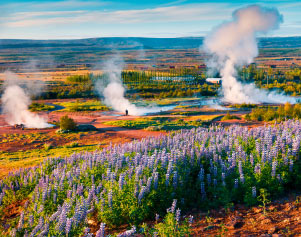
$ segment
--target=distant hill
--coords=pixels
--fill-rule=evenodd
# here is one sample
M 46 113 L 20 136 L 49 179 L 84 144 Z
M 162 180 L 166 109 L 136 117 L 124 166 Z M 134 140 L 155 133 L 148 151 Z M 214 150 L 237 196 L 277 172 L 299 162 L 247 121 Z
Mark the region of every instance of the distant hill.
M 93 38 L 73 40 L 28 40 L 4 39 L 0 40 L 0 49 L 34 48 L 69 48 L 67 47 L 76 48 L 86 48 L 102 50 L 121 49 L 127 50 L 128 49 L 188 49 L 197 48 L 204 42 L 202 37 L 167 38 L 153 38 L 131 37 L 107 37 L 105 38 Z M 271 37 L 269 38 L 259 38 L 259 48 L 297 48 L 301 47 L 301 37 Z

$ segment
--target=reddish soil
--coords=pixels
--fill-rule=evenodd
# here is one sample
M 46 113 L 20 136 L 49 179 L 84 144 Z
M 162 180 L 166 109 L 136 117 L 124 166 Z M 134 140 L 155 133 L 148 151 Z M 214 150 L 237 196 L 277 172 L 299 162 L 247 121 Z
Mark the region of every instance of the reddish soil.
M 61 116 L 68 114 L 68 116 L 74 119 L 77 124 L 90 124 L 96 127 L 98 131 L 93 131 L 83 134 L 73 134 L 66 136 L 61 136 L 55 133 L 58 128 L 36 129 L 15 129 L 11 126 L 7 125 L 3 116 L 0 115 L 0 137 L 8 134 L 16 136 L 35 134 L 41 136 L 41 139 L 37 138 L 23 137 L 19 139 L 13 139 L 8 142 L 0 142 L 0 151 L 12 152 L 19 151 L 25 151 L 25 150 L 42 148 L 45 143 L 50 143 L 54 146 L 59 146 L 73 142 L 77 142 L 83 145 L 106 145 L 110 143 L 122 143 L 151 136 L 158 136 L 165 133 L 163 132 L 129 129 L 105 125 L 102 123 L 114 120 L 125 119 L 132 120 L 138 117 L 133 116 L 115 116 L 110 113 L 107 115 L 103 115 L 99 113 L 61 112 L 51 112 L 49 113 L 42 113 L 41 115 L 48 118 L 49 122 L 59 121 Z
M 263 208 L 259 207 L 254 207 L 250 209 L 246 208 L 247 207 L 236 205 L 233 211 L 227 213 L 224 208 L 211 211 L 209 215 L 206 213 L 199 213 L 197 216 L 196 221 L 193 225 L 193 236 L 238 236 L 301 236 L 301 201 L 297 202 L 295 198 L 291 197 L 289 200 L 283 201 L 278 201 L 271 204 L 267 207 L 266 215 L 263 214 Z
M 219 124 L 220 124 L 224 126 L 238 125 L 243 126 L 248 126 L 246 127 L 251 128 L 261 126 L 265 124 L 265 122 L 261 121 L 247 121 L 243 119 L 239 120 L 240 119 L 233 119 L 231 120 L 217 121 L 214 123 Z

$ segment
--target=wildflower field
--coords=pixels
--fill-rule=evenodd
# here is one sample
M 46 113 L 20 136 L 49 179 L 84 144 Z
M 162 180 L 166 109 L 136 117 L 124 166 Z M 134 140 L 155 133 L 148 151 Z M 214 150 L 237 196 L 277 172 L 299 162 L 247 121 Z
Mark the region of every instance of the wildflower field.
M 0 230 L 4 235 L 20 236 L 105 236 L 114 227 L 127 224 L 128 230 L 118 236 L 129 236 L 134 233 L 140 233 L 145 235 L 174 236 L 181 236 L 189 234 L 189 226 L 193 221 L 193 216 L 182 216 L 193 209 L 204 210 L 221 207 L 231 203 L 239 203 L 251 206 L 258 204 L 260 194 L 269 193 L 272 199 L 279 197 L 292 190 L 301 190 L 301 164 L 300 160 L 301 122 L 297 120 L 288 120 L 283 123 L 249 129 L 245 127 L 233 126 L 226 128 L 219 126 L 202 127 L 174 132 L 154 138 L 148 138 L 138 141 L 107 147 L 99 151 L 74 154 L 70 156 L 47 159 L 37 167 L 19 170 L 0 181 L 0 217 L 12 203 L 24 201 L 21 214 L 6 223 L 6 228 L 2 225 Z M 89 219 L 95 219 L 99 227 L 97 231 L 90 230 Z M 148 227 L 143 223 L 152 219 L 158 224 Z M 165 217 L 164 221 L 159 223 Z

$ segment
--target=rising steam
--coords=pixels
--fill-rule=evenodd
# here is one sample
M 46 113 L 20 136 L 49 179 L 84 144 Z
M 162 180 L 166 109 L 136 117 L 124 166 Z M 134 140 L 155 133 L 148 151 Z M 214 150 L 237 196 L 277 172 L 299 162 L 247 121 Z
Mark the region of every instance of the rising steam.
M 51 126 L 45 120 L 45 119 L 29 111 L 28 108 L 31 103 L 30 94 L 23 89 L 19 84 L 20 82 L 15 74 L 6 71 L 5 75 L 4 92 L 1 98 L 2 106 L 2 114 L 4 114 L 6 122 L 11 125 L 18 124 L 23 124 L 29 128 L 45 128 Z M 31 90 L 32 92 L 32 87 Z
M 220 73 L 222 77 L 222 90 L 225 102 L 236 103 L 260 103 L 264 102 L 269 103 L 275 103 L 296 102 L 293 98 L 273 92 L 269 92 L 258 88 L 253 84 L 243 84 L 236 79 L 236 67 L 240 67 L 252 63 L 254 58 L 258 55 L 258 49 L 256 39 L 256 35 L 259 33 L 266 33 L 271 30 L 277 29 L 282 21 L 282 15 L 274 8 L 267 8 L 254 5 L 234 11 L 232 21 L 224 23 L 212 31 L 204 40 L 204 49 L 212 56 L 210 61 L 208 62 L 208 66 L 217 69 Z
M 104 96 L 104 103 L 108 106 L 112 107 L 116 111 L 124 113 L 126 109 L 130 115 L 140 116 L 146 114 L 153 113 L 170 110 L 171 108 L 170 106 L 166 106 L 162 107 L 154 106 L 139 107 L 129 101 L 125 96 L 125 88 L 122 82 L 121 74 L 124 64 L 121 58 L 116 56 L 106 61 L 103 67 L 105 74 L 108 77 L 103 80 L 97 80 L 95 86 L 96 90 L 100 96 Z

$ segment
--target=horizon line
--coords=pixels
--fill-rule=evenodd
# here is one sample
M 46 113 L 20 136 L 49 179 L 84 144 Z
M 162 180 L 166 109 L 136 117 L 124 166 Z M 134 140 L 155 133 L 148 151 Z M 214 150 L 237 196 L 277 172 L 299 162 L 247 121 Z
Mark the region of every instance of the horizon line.
M 96 37 L 76 38 L 55 38 L 45 39 L 25 38 L 0 38 L 0 40 L 23 40 L 42 41 L 51 41 L 70 40 L 84 40 L 91 39 L 110 38 L 134 38 L 153 39 L 176 39 L 195 38 L 204 38 L 207 36 L 189 36 L 169 37 L 158 37 L 138 36 L 98 36 L 100 37 Z M 301 35 L 289 35 L 287 36 L 265 36 L 255 37 L 259 39 L 262 38 L 286 38 L 301 37 Z

